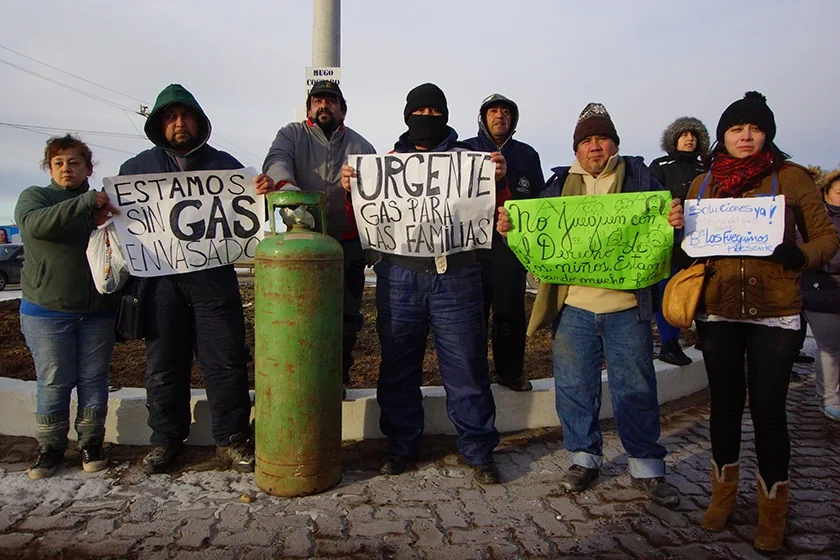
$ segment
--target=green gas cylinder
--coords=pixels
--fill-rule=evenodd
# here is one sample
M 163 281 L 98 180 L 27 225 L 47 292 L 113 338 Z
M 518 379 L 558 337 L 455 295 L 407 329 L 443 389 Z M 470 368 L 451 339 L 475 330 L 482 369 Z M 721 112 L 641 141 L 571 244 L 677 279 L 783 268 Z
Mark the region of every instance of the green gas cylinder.
M 325 234 L 325 212 L 326 198 L 323 193 L 279 191 L 269 196 L 271 234 L 257 245 L 255 257 L 255 479 L 257 486 L 268 494 L 286 497 L 310 495 L 329 489 L 341 480 L 343 250 L 339 243 Z M 275 208 L 299 206 L 317 210 L 318 222 L 314 230 L 300 220 L 283 233 L 275 234 Z

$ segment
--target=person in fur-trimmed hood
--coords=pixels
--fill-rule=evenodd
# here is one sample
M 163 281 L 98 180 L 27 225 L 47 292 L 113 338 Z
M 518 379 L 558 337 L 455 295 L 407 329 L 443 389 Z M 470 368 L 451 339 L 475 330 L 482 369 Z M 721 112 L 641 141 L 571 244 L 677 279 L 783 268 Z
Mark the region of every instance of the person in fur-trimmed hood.
M 698 175 L 706 171 L 701 159 L 709 153 L 710 139 L 708 131 L 704 124 L 698 119 L 693 117 L 680 117 L 673 122 L 663 131 L 660 142 L 660 148 L 668 154 L 653 160 L 650 165 L 651 172 L 661 184 L 670 190 L 673 197 L 678 198 L 683 202 L 693 179 Z
M 668 154 L 652 161 L 650 167 L 652 173 L 662 185 L 668 189 L 673 197 L 684 203 L 686 195 L 693 179 L 707 170 L 701 160 L 709 153 L 710 141 L 708 130 L 700 120 L 693 117 L 679 117 L 662 132 L 660 147 Z M 692 360 L 684 352 L 679 344 L 680 329 L 669 324 L 661 313 L 661 302 L 655 317 L 660 338 L 659 361 L 681 366 L 690 364 Z M 661 298 L 669 278 L 660 281 L 659 292 Z M 678 247 L 682 240 L 681 236 L 675 232 L 674 247 Z

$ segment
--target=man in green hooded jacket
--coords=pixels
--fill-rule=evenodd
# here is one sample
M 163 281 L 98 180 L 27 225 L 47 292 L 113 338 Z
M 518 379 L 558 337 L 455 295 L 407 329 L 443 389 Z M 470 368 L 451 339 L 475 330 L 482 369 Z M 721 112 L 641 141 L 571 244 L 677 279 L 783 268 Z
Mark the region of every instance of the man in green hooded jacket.
M 250 401 L 246 366 L 249 356 L 245 341 L 245 327 L 238 282 L 233 264 L 193 272 L 156 277 L 146 280 L 144 310 L 146 314 L 147 404 L 153 449 L 143 460 L 143 468 L 148 474 L 167 471 L 182 451 L 190 428 L 190 380 L 194 354 L 203 374 L 211 416 L 212 433 L 220 456 L 240 472 L 254 472 L 254 454 L 250 428 Z M 146 136 L 156 145 L 127 161 L 120 167 L 120 175 L 133 175 L 150 173 L 240 169 L 243 165 L 229 154 L 212 148 L 207 142 L 211 134 L 211 123 L 191 93 L 178 84 L 171 84 L 160 93 L 145 125 Z M 258 190 L 271 190 L 274 182 L 266 175 L 259 175 L 254 180 Z

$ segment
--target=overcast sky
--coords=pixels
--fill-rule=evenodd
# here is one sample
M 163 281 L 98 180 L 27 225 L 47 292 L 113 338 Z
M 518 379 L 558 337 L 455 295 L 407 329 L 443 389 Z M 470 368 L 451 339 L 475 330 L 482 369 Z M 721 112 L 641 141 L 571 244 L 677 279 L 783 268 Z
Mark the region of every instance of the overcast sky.
M 752 88 L 765 93 L 778 124 L 777 144 L 799 163 L 835 167 L 840 163 L 840 151 L 832 133 L 840 121 L 837 104 L 840 3 L 835 0 L 774 1 L 770 0 L 683 2 L 650 0 L 583 2 L 511 0 L 356 0 L 344 2 L 341 35 L 342 89 L 350 106 L 346 122 L 384 153 L 404 130 L 402 111 L 408 89 L 429 80 L 441 86 L 449 99 L 450 123 L 463 139 L 475 135 L 477 108 L 485 96 L 497 91 L 515 100 L 522 111 L 516 138 L 537 148 L 545 169 L 572 162 L 571 138 L 577 115 L 589 100 L 605 103 L 621 137 L 620 153 L 645 156 L 647 162 L 660 155 L 659 138 L 663 128 L 680 115 L 698 116 L 713 131 L 723 108 Z M 177 81 L 192 91 L 213 122 L 212 145 L 236 155 L 244 164 L 259 167 L 277 130 L 292 119 L 304 99 L 304 68 L 312 63 L 312 3 L 308 0 L 187 1 L 151 0 L 140 2 L 82 0 L 75 3 L 44 1 L 6 3 L 0 25 L 0 101 L 0 123 L 135 135 L 142 132 L 144 118 L 132 113 L 144 101 L 151 106 L 159 90 Z M 0 224 L 10 221 L 18 194 L 26 186 L 49 182 L 38 166 L 47 136 L 0 125 Z M 114 175 L 122 161 L 150 146 L 149 140 L 82 133 L 81 138 L 91 143 L 97 163 L 93 183 L 99 189 L 102 177 Z M 8 51 L 13 50 L 126 95 L 111 92 Z M 93 99 L 16 68 L 9 63 L 108 101 Z

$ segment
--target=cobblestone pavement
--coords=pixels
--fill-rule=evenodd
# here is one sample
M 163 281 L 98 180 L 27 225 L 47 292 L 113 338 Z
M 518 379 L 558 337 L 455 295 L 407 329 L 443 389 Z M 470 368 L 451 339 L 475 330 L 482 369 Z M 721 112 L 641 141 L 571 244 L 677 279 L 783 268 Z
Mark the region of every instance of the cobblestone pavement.
M 570 460 L 557 430 L 533 431 L 504 438 L 497 455 L 505 484 L 494 487 L 477 485 L 455 455 L 453 438 L 428 437 L 424 461 L 403 476 L 387 478 L 377 474 L 377 462 L 384 448 L 381 440 L 346 445 L 343 482 L 322 495 L 298 499 L 277 499 L 258 492 L 252 477 L 223 470 L 208 448 L 191 448 L 182 471 L 172 475 L 145 476 L 138 466 L 145 449 L 119 446 L 110 448 L 111 468 L 103 473 L 83 474 L 73 454 L 53 479 L 31 482 L 24 472 L 35 448 L 31 439 L 0 438 L 0 558 L 96 558 L 191 559 L 344 557 L 349 558 L 523 558 L 552 557 L 688 559 L 725 558 L 762 558 L 750 545 L 757 518 L 754 484 L 756 470 L 751 423 L 744 419 L 743 479 L 730 527 L 719 534 L 701 530 L 697 524 L 707 503 L 709 470 L 708 409 L 702 394 L 665 408 L 662 440 L 669 450 L 669 480 L 682 492 L 682 504 L 675 512 L 650 504 L 630 484 L 627 461 L 613 425 L 605 424 L 605 455 L 608 460 L 595 487 L 577 496 L 563 495 L 556 482 Z M 785 550 L 773 557 L 807 559 L 840 558 L 840 427 L 819 414 L 809 368 L 799 368 L 804 377 L 791 385 L 789 415 L 792 437 L 792 497 Z M 242 494 L 252 498 L 244 504 Z

